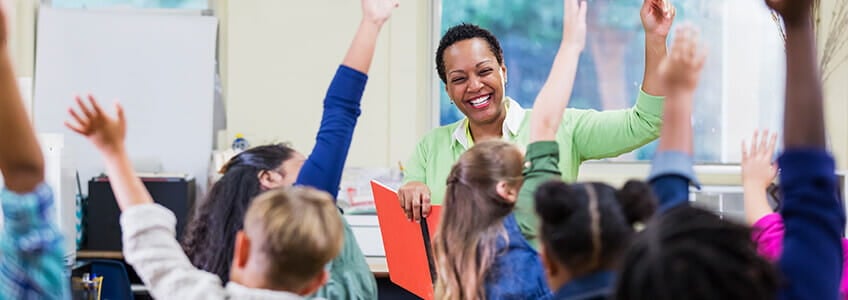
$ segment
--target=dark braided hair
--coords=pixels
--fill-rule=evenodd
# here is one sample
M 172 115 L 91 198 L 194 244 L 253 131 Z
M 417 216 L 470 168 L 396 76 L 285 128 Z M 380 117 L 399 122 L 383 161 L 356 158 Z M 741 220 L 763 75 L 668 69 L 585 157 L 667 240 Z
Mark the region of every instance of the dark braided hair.
M 779 282 L 777 270 L 772 264 L 758 255 L 755 244 L 751 239 L 751 230 L 746 226 L 722 219 L 714 214 L 705 210 L 686 205 L 682 205 L 671 209 L 652 221 L 634 242 L 622 259 L 623 266 L 616 291 L 616 298 L 629 300 L 708 299 L 746 300 L 757 299 L 775 299 Z
M 585 183 L 569 184 L 556 180 L 540 185 L 534 195 L 536 212 L 541 219 L 540 238 L 548 254 L 552 256 L 567 269 L 574 278 L 600 270 L 612 268 L 627 247 L 635 231 L 634 225 L 647 221 L 654 213 L 656 205 L 652 192 L 647 184 L 639 181 L 629 181 L 620 191 L 604 183 Z

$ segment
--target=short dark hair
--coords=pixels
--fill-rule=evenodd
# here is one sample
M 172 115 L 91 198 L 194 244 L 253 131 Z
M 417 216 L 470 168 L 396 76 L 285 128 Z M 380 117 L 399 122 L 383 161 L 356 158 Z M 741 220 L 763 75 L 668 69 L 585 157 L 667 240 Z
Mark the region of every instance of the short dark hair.
M 487 42 L 491 51 L 496 58 L 499 65 L 503 65 L 503 52 L 498 40 L 491 32 L 476 25 L 465 23 L 450 27 L 440 40 L 436 55 L 436 69 L 441 80 L 446 84 L 446 69 L 444 61 L 444 53 L 447 48 L 458 42 L 475 38 L 482 38 Z

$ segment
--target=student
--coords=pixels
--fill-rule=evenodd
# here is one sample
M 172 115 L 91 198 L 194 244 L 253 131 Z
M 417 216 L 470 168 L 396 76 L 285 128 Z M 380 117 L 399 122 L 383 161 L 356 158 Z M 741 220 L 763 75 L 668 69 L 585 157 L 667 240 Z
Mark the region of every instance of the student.
M 750 148 L 742 144 L 742 177 L 744 193 L 744 200 L 746 221 L 753 227 L 753 239 L 756 244 L 759 254 L 772 261 L 778 260 L 783 247 L 783 240 L 785 232 L 785 228 L 782 216 L 772 211 L 768 203 L 766 191 L 777 175 L 777 168 L 772 162 L 777 137 L 776 133 L 769 137 L 769 132 L 765 131 L 760 139 L 760 132 L 755 132 L 752 138 Z M 848 276 L 844 270 L 848 270 L 848 260 L 845 259 L 848 254 L 848 239 L 842 238 L 843 258 L 843 270 L 840 285 L 841 299 L 848 299 Z
M 462 24 L 450 28 L 442 37 L 436 53 L 436 68 L 449 97 L 466 118 L 457 122 L 434 129 L 421 139 L 405 165 L 404 184 L 398 191 L 400 203 L 409 219 L 417 220 L 428 215 L 431 204 L 441 204 L 446 189 L 445 181 L 452 166 L 463 152 L 478 142 L 490 139 L 501 139 L 516 143 L 522 148 L 529 144 L 529 111 L 522 108 L 519 103 L 506 96 L 507 69 L 499 42 L 492 33 L 475 25 Z M 674 17 L 674 6 L 660 4 L 664 0 L 643 0 L 641 18 L 645 34 L 645 67 L 643 81 L 634 106 L 630 109 L 600 112 L 590 110 L 568 109 L 561 116 L 561 127 L 556 138 L 561 155 L 559 165 L 562 179 L 570 182 L 576 179 L 580 164 L 588 160 L 614 157 L 641 147 L 657 138 L 661 124 L 662 97 L 665 93 L 656 74 L 657 65 L 666 54 L 666 39 Z M 524 227 L 532 227 L 521 218 L 517 221 Z
M 397 1 L 381 0 L 362 0 L 363 18 L 353 42 L 328 91 L 324 104 L 324 113 L 313 152 L 308 158 L 284 145 L 269 145 L 252 148 L 232 158 L 222 169 L 223 177 L 213 185 L 206 200 L 191 223 L 182 243 L 193 264 L 202 269 L 217 274 L 224 283 L 230 277 L 230 263 L 233 258 L 233 247 L 237 232 L 241 229 L 245 213 L 253 197 L 265 191 L 284 186 L 299 185 L 315 187 L 332 195 L 334 199 L 338 192 L 341 177 L 357 118 L 360 113 L 360 103 L 378 34 L 384 22 L 388 19 L 393 8 L 397 6 Z M 345 241 L 342 253 L 329 264 L 331 276 L 328 284 L 317 292 L 318 296 L 334 299 L 373 299 L 377 297 L 376 282 L 355 239 L 349 224 L 344 221 Z
M 461 155 L 449 174 L 442 216 L 434 239 L 433 246 L 437 275 L 434 295 L 438 299 L 537 299 L 549 297 L 550 293 L 543 277 L 543 270 L 538 254 L 521 234 L 516 215 L 532 211 L 532 191 L 542 182 L 556 176 L 544 169 L 529 168 L 527 183 L 523 182 L 523 156 L 516 146 L 505 141 L 493 140 L 478 143 Z M 585 44 L 585 27 L 586 3 L 578 0 L 565 0 L 564 5 L 563 39 L 546 83 L 538 95 L 531 121 L 531 140 L 553 140 L 572 89 L 579 56 Z M 527 155 L 535 155 L 537 144 L 532 142 Z M 557 170 L 555 162 L 552 169 Z
M 0 299 L 69 299 L 68 277 L 64 261 L 63 236 L 53 220 L 54 208 L 54 197 L 50 188 L 45 182 L 45 162 L 18 88 L 9 51 L 5 11 L 0 8 L 0 141 L 0 171 L 4 180 L 0 194 L 0 202 L 2 206 L 3 222 L 0 226 L 2 233 L 0 237 Z
M 691 29 L 680 30 L 670 56 L 661 69 L 669 89 L 659 153 L 653 162 L 652 183 L 660 200 L 662 213 L 640 236 L 624 258 L 624 267 L 617 290 L 617 298 L 625 299 L 775 299 L 838 299 L 842 259 L 841 234 L 845 224 L 844 210 L 837 198 L 833 159 L 825 150 L 821 84 L 817 67 L 811 16 L 811 2 L 807 0 L 766 0 L 767 5 L 781 16 L 786 27 L 787 69 L 784 127 L 786 131 L 784 139 L 785 151 L 778 160 L 783 194 L 781 214 L 785 224 L 784 247 L 778 263 L 782 278 L 780 287 L 772 265 L 756 254 L 756 247 L 750 239 L 750 229 L 688 205 L 688 184 L 695 182 L 692 169 L 691 101 L 703 61 L 703 53 L 697 45 Z
M 692 136 L 691 117 L 693 96 L 705 59 L 705 52 L 699 44 L 695 28 L 687 26 L 678 29 L 668 58 L 662 62 L 660 70 L 668 91 L 664 108 L 664 125 L 661 132 L 659 149 L 652 163 L 650 181 L 659 200 L 660 214 L 658 218 L 649 223 L 623 258 L 622 269 L 616 295 L 617 299 L 773 299 L 776 294 L 777 276 L 773 267 L 757 255 L 747 227 L 725 220 L 705 210 L 688 205 L 690 183 L 697 184 L 692 167 Z
M 343 224 L 330 195 L 312 188 L 275 189 L 258 196 L 248 208 L 244 223 L 244 229 L 239 231 L 235 243 L 230 282 L 224 288 L 216 275 L 194 268 L 175 239 L 176 216 L 167 209 L 155 203 L 132 168 L 125 146 L 126 123 L 121 105 L 116 105 L 117 117 L 107 116 L 94 98 L 89 96 L 90 107 L 77 97 L 78 111 L 71 109 L 70 113 L 74 120 L 66 125 L 72 130 L 88 138 L 104 157 L 109 180 L 122 213 L 120 219 L 122 229 L 123 253 L 126 260 L 136 271 L 155 299 L 303 299 L 317 290 L 326 282 L 329 275 L 324 266 L 340 252 L 343 242 Z

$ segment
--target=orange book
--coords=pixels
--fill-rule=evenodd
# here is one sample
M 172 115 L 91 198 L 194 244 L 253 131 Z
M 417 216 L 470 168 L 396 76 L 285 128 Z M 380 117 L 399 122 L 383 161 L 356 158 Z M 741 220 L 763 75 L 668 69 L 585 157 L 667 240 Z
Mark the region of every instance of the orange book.
M 408 220 L 400 204 L 397 191 L 386 186 L 372 179 L 371 185 L 385 251 L 390 280 L 394 283 L 412 293 L 426 300 L 434 299 L 435 267 L 431 247 L 431 240 L 436 231 L 440 217 L 441 206 L 432 206 L 429 216 L 418 222 Z

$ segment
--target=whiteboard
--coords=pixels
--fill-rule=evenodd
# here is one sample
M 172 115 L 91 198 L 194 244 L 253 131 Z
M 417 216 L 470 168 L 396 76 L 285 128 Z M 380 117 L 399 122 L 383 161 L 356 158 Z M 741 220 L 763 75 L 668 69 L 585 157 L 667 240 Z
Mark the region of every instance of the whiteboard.
M 33 118 L 36 130 L 41 133 L 57 133 L 65 135 L 65 149 L 78 167 L 84 186 L 91 177 L 104 173 L 102 159 L 90 143 L 64 127 L 63 121 L 68 119 L 67 108 L 73 104 L 73 95 L 93 93 L 110 113 L 114 113 L 113 101 L 118 100 L 124 106 L 128 124 L 127 149 L 133 162 L 144 161 L 158 168 L 137 171 L 157 171 L 169 173 L 185 173 L 195 177 L 201 191 L 203 191 L 213 143 L 213 112 L 217 19 L 209 16 L 155 14 L 141 11 L 98 11 L 41 7 L 38 20 L 34 88 Z

